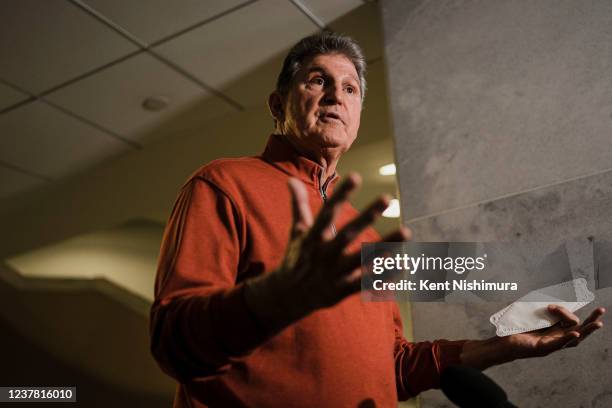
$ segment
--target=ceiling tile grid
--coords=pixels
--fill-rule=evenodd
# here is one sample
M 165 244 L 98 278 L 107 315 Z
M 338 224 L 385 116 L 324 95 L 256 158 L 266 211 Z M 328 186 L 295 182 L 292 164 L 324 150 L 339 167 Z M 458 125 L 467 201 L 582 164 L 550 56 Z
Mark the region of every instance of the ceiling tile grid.
M 0 111 L 28 99 L 29 97 L 28 95 L 17 90 L 7 85 L 0 82 Z
M 57 0 L 42 1 L 36 0 L 0 1 L 0 16 L 4 16 L 0 25 L 0 78 L 32 93 L 37 94 L 136 50 L 135 46 L 67 1 Z
M 301 0 L 302 4 L 311 11 L 314 15 L 318 17 L 327 25 L 346 14 L 350 11 L 364 4 L 361 0 L 337 0 L 333 1 L 325 0 Z
M 316 0 L 301 1 L 304 6 L 313 10 L 317 10 L 317 14 L 321 19 L 333 21 L 330 27 L 335 30 L 355 38 L 362 47 L 367 61 L 376 61 L 382 58 L 383 43 L 381 26 L 378 20 L 378 12 L 377 5 L 372 3 L 365 5 L 358 1 L 349 1 L 327 2 Z M 265 63 L 258 66 L 239 78 L 222 88 L 223 93 L 232 99 L 238 101 L 245 107 L 266 106 L 268 96 L 275 86 L 276 80 L 288 47 L 278 51 L 273 58 L 269 58 Z M 329 7 L 328 11 L 319 9 L 319 7 Z M 344 6 L 339 9 L 338 4 Z
M 0 115 L 0 161 L 25 169 L 44 177 L 56 180 L 68 175 L 84 171 L 104 161 L 115 157 L 131 149 L 123 142 L 107 134 L 71 117 L 40 101 L 37 101 Z
M 272 72 L 281 59 L 280 54 L 302 37 L 318 30 L 317 21 L 328 23 L 359 5 L 361 1 L 285 0 L 184 0 L 169 2 L 162 0 L 139 1 L 135 0 L 21 0 L 0 2 L 0 171 L 0 196 L 16 194 L 46 178 L 56 179 L 84 171 L 143 143 L 144 134 L 156 127 L 163 136 L 181 129 L 172 120 L 200 125 L 204 121 L 260 100 L 251 90 L 259 91 L 270 86 L 258 86 L 259 79 L 253 72 Z M 157 112 L 144 111 L 142 101 L 149 96 L 161 96 L 169 100 L 168 108 Z M 40 95 L 41 99 L 28 102 L 34 95 Z
M 278 52 L 290 46 L 302 37 L 318 30 L 317 26 L 313 23 L 296 7 L 290 1 L 280 0 L 267 0 L 253 3 L 219 19 L 155 47 L 155 51 L 173 61 L 204 82 L 217 89 L 221 89 L 274 56 Z
M 43 179 L 25 173 L 5 166 L 0 166 L 0 199 L 6 198 L 26 191 L 39 186 L 45 183 Z
M 84 0 L 83 2 L 91 7 L 147 44 L 156 42 L 188 28 L 216 17 L 237 7 L 252 2 L 243 0 L 175 0 L 171 1 L 165 0 L 149 0 L 145 1 L 139 0 Z
M 194 83 L 148 54 L 142 53 L 45 96 L 45 98 L 97 123 L 108 129 L 127 138 L 140 142 L 139 138 L 148 130 L 171 118 L 185 107 L 200 99 L 210 97 L 210 94 Z M 142 104 L 145 99 L 151 96 L 163 97 L 168 101 L 168 106 L 163 110 L 154 112 L 143 109 Z M 201 114 L 209 118 L 234 110 L 231 106 L 219 98 L 219 103 L 215 104 L 213 110 L 209 109 Z

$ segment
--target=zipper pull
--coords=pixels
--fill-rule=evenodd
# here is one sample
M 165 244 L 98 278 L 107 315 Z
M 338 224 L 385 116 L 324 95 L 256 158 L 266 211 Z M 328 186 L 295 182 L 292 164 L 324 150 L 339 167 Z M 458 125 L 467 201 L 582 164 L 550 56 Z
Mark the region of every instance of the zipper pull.
M 319 179 L 319 191 L 321 196 L 324 203 L 326 202 L 328 197 L 327 194 L 327 189 L 329 182 L 335 177 L 331 176 L 324 182 L 323 181 L 323 176 L 325 172 L 326 171 L 322 170 Z M 337 235 L 337 231 L 334 223 L 332 221 L 331 225 L 332 231 L 332 235 L 335 236 Z

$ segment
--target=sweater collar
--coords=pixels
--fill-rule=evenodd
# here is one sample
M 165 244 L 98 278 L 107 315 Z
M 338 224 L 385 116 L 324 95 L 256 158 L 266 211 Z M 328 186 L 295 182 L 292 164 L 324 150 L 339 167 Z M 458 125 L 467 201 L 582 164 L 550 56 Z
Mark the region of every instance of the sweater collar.
M 325 189 L 330 188 L 337 182 L 338 176 L 336 172 L 326 180 L 321 180 L 323 174 L 325 174 L 324 167 L 319 164 L 300 154 L 295 148 L 284 136 L 276 134 L 272 134 L 269 138 L 264 151 L 261 156 L 266 161 L 280 170 L 291 176 L 298 178 L 305 183 L 314 185 L 319 190 L 325 185 Z

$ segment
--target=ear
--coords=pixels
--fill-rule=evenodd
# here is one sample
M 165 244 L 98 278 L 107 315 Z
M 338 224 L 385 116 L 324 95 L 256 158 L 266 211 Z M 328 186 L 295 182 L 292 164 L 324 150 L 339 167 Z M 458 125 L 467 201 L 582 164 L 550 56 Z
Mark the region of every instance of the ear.
M 284 121 L 284 111 L 283 98 L 276 90 L 269 95 L 268 100 L 268 106 L 271 114 L 275 120 L 280 123 Z

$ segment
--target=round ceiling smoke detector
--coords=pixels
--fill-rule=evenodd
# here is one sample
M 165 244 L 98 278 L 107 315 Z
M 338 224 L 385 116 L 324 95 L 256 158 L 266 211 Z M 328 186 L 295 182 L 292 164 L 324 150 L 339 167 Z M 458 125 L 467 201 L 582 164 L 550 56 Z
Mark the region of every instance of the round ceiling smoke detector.
M 147 98 L 142 102 L 142 106 L 145 110 L 155 112 L 159 111 L 167 107 L 169 103 L 169 98 L 162 96 L 152 96 Z

